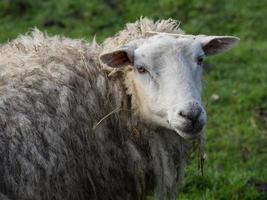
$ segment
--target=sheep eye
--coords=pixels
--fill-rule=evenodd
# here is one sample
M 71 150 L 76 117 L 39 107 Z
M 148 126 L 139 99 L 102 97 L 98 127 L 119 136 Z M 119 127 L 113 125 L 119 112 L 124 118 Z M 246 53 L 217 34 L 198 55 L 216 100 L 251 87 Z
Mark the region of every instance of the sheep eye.
M 140 74 L 143 74 L 147 72 L 148 71 L 144 68 L 146 67 L 140 66 L 139 67 L 138 65 L 137 70 Z
M 197 63 L 198 65 L 202 65 L 204 60 L 203 56 L 199 56 L 198 58 L 197 56 Z

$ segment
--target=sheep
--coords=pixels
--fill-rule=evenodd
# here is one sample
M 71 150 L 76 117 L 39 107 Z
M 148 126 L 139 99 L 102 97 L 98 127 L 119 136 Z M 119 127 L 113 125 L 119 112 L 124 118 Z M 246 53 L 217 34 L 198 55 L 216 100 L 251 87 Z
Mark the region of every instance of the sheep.
M 130 23 L 115 36 L 107 39 L 100 45 L 95 42 L 89 43 L 81 39 L 76 40 L 58 36 L 48 36 L 36 29 L 29 33 L 0 46 L 0 188 L 0 198 L 4 200 L 86 200 L 138 200 L 146 199 L 148 195 L 154 195 L 156 199 L 176 199 L 178 187 L 183 177 L 187 153 L 190 149 L 191 138 L 202 138 L 206 118 L 206 114 L 201 102 L 201 89 L 202 65 L 204 56 L 220 53 L 234 46 L 239 39 L 231 36 L 195 36 L 187 35 L 178 27 L 178 23 L 173 19 L 156 21 L 143 18 L 134 23 Z

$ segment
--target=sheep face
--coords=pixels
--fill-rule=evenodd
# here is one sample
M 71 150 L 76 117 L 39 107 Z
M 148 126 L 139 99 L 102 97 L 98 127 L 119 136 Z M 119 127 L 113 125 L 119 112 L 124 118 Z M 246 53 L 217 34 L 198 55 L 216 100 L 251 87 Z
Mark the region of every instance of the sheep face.
M 232 47 L 238 40 L 238 38 L 226 36 L 222 37 L 212 36 L 177 37 L 166 34 L 159 34 L 146 39 L 139 39 L 131 42 L 117 50 L 101 55 L 100 59 L 106 64 L 111 67 L 118 68 L 126 66 L 130 66 L 131 70 L 127 70 L 125 81 L 129 92 L 132 97 L 134 108 L 145 122 L 154 124 L 158 126 L 162 126 L 175 131 L 181 136 L 185 138 L 190 138 L 200 134 L 206 122 L 206 112 L 202 105 L 201 100 L 203 61 L 204 56 L 216 54 Z

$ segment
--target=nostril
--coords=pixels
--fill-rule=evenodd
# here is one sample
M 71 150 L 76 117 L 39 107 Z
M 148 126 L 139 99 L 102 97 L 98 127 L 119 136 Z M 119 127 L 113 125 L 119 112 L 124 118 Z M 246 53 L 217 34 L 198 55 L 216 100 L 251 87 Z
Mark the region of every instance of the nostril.
M 179 115 L 184 118 L 188 118 L 188 117 L 186 113 L 187 112 L 181 111 L 180 110 Z
M 200 107 L 199 107 L 192 109 L 188 109 L 188 111 L 183 110 L 178 113 L 180 116 L 193 122 L 197 121 L 201 114 L 202 110 Z
M 197 120 L 200 116 L 202 112 L 202 111 L 201 107 L 198 107 L 196 114 L 196 118 Z
M 179 114 L 182 118 L 192 121 L 192 122 L 195 121 L 195 117 L 193 117 L 193 113 L 182 111 L 180 111 Z

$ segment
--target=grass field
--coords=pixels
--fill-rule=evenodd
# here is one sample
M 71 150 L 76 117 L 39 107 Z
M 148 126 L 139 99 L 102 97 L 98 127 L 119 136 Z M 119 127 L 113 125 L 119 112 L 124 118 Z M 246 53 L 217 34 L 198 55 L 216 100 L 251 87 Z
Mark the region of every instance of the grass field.
M 153 0 L 140 1 L 128 0 L 78 0 L 74 1 L 68 0 L 0 0 L 0 42 L 4 42 L 30 30 L 31 27 L 37 27 L 42 30 L 46 30 L 50 34 L 61 34 L 74 38 L 84 38 L 90 41 L 96 33 L 98 42 L 102 41 L 106 36 L 111 36 L 123 27 L 126 22 L 134 21 L 141 16 L 147 16 L 155 19 L 172 18 L 180 20 L 182 29 L 191 34 L 235 35 L 241 38 L 241 42 L 236 48 L 221 56 L 214 57 L 207 60 L 208 67 L 205 73 L 204 90 L 203 99 L 205 103 L 208 115 L 208 123 L 206 128 L 207 142 L 207 153 L 208 157 L 204 169 L 204 176 L 198 171 L 196 159 L 191 162 L 188 168 L 184 187 L 180 195 L 180 199 L 205 199 L 209 200 L 216 199 L 226 200 L 237 199 L 245 200 L 254 199 L 259 200 L 267 199 L 267 39 L 267 0 L 261 0 L 161 0 L 157 1 Z M 218 95 L 219 99 L 212 98 L 214 94 Z

